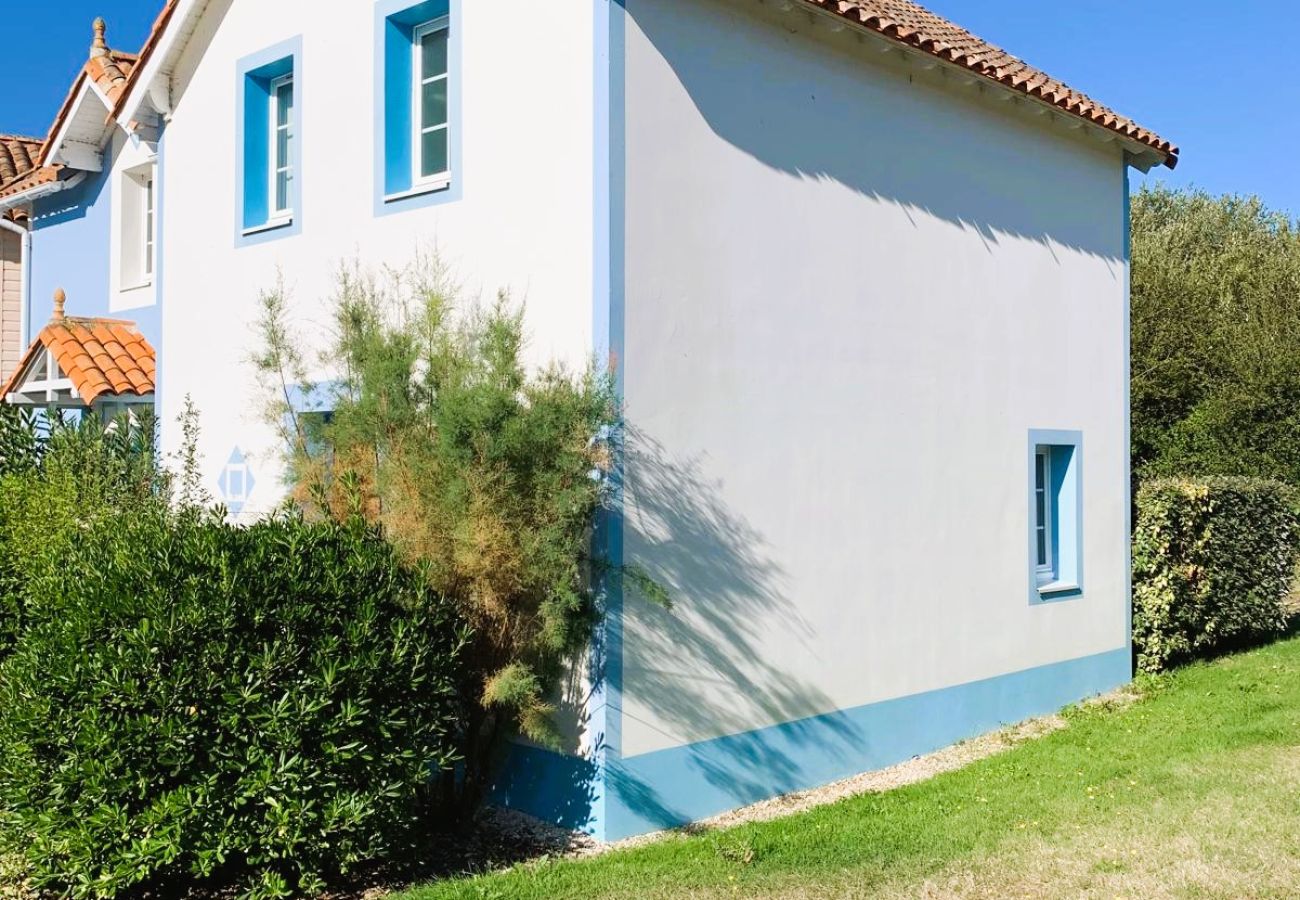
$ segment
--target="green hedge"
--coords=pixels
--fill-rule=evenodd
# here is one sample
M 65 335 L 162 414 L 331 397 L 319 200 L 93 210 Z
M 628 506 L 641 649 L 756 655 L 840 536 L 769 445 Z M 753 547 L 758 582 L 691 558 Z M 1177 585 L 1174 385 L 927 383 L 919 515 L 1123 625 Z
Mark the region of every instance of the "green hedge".
M 1199 479 L 1159 478 L 1142 485 L 1137 494 L 1138 522 L 1134 533 L 1133 578 L 1133 634 L 1139 669 L 1155 672 L 1192 658 L 1206 656 L 1280 634 L 1287 624 L 1285 602 L 1294 578 L 1297 538 L 1297 495 L 1291 487 L 1277 481 L 1232 477 L 1210 477 Z
M 314 524 L 286 517 L 239 529 L 206 512 L 170 513 L 163 504 L 148 502 L 83 520 L 79 539 L 27 574 L 22 627 L 0 668 L 0 853 L 21 856 L 35 887 L 52 894 L 91 897 L 184 892 L 188 885 L 240 883 L 248 895 L 266 897 L 318 891 L 329 877 L 368 861 L 411 852 L 412 843 L 428 829 L 431 772 L 451 764 L 460 715 L 458 688 L 466 631 L 449 604 L 427 588 L 421 575 L 400 564 L 390 546 L 363 524 Z

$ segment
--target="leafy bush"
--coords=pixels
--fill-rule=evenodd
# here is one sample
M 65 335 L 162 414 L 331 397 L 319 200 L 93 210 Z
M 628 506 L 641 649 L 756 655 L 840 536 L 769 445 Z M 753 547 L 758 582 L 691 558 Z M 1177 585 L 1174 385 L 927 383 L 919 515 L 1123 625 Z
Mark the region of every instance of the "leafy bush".
M 457 680 L 467 633 L 450 606 L 430 590 L 420 574 L 400 564 L 390 546 L 360 521 L 312 524 L 289 516 L 238 529 L 193 508 L 174 514 L 160 503 L 116 508 L 83 522 L 77 542 L 64 542 L 29 576 L 27 621 L 0 670 L 0 850 L 23 857 L 34 887 L 62 894 L 108 897 L 146 889 L 169 894 L 202 879 L 240 880 L 252 897 L 318 890 L 323 878 L 410 847 L 428 820 L 431 773 L 453 763 L 453 734 L 458 725 Z
M 1297 538 L 1296 491 L 1277 481 L 1234 477 L 1211 477 L 1203 479 L 1157 479 L 1144 484 L 1137 494 L 1138 520 L 1134 535 L 1133 634 L 1139 668 L 1153 672 L 1194 657 L 1205 656 L 1255 640 L 1276 636 L 1286 627 L 1287 613 L 1283 603 L 1290 589 L 1295 569 Z
M 32 601 L 29 590 L 31 573 L 50 569 L 55 559 L 82 540 L 85 529 L 112 510 L 166 505 L 167 475 L 157 466 L 154 423 L 150 415 L 118 420 L 107 426 L 91 416 L 78 421 L 56 417 L 41 420 L 12 406 L 0 406 L 0 661 L 5 657 L 24 627 Z
M 590 569 L 605 563 L 590 556 L 592 526 L 606 489 L 611 449 L 603 437 L 619 416 L 611 378 L 593 368 L 574 373 L 556 365 L 536 370 L 525 365 L 523 311 L 503 296 L 487 308 L 462 303 L 437 258 L 424 257 L 380 279 L 353 267 L 341 271 L 334 301 L 335 339 L 321 359 L 337 380 L 315 385 L 305 376 L 307 354 L 295 338 L 282 288 L 264 293 L 258 366 L 269 385 L 268 422 L 281 427 L 296 497 L 312 515 L 336 516 L 352 508 L 351 495 L 360 494 L 362 507 L 408 562 L 421 564 L 435 589 L 455 601 L 476 632 L 467 663 L 466 769 L 460 785 L 466 808 L 474 805 L 501 739 L 518 729 L 541 743 L 557 741 L 549 699 L 572 657 L 587 646 L 597 614 Z M 310 395 L 329 392 L 330 419 L 301 415 L 289 401 L 294 385 Z M 633 582 L 654 589 L 635 571 Z
M 1300 303 L 1300 227 L 1285 214 L 1269 210 L 1257 199 L 1157 187 L 1134 194 L 1132 206 L 1132 423 L 1134 468 L 1143 475 L 1246 475 L 1281 479 L 1300 487 Z

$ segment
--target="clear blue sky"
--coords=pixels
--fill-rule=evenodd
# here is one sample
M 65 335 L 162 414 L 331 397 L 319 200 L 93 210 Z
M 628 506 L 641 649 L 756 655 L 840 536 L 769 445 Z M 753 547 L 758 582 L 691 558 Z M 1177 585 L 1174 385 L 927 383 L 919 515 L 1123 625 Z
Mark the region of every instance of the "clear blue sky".
M 1163 3 L 1136 3 L 1131 0 L 1060 0 L 1049 7 L 1028 5 L 1022 0 L 927 0 L 931 8 L 1181 145 L 1183 159 L 1175 173 L 1160 169 L 1150 175 L 1177 184 L 1194 184 L 1213 192 L 1255 193 L 1272 206 L 1300 216 L 1300 79 L 1285 40 L 1300 29 L 1300 3 L 1295 0 L 1244 0 L 1226 5 L 1220 0 L 1185 0 Z M 138 51 L 163 0 L 48 0 L 24 5 L 23 15 L 9 15 L 5 23 L 7 81 L 0 96 L 0 131 L 44 135 L 89 47 L 93 17 L 102 13 L 108 21 L 111 46 Z

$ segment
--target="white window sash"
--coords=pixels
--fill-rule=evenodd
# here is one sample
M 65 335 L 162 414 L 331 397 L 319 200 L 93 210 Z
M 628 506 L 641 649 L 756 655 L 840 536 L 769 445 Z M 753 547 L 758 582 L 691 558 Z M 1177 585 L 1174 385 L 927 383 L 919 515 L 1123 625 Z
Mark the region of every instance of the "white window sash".
M 1043 447 L 1036 450 L 1035 467 L 1035 569 L 1039 584 L 1055 581 L 1055 567 L 1052 550 L 1052 476 L 1051 453 L 1049 448 Z M 1040 523 L 1037 519 L 1038 503 L 1037 466 L 1041 457 L 1043 468 L 1043 518 Z M 1039 565 L 1037 557 L 1037 540 L 1040 530 L 1043 536 L 1044 546 L 1044 562 Z
M 280 125 L 280 89 L 287 85 L 293 90 L 294 75 L 290 73 L 274 79 L 270 82 L 268 168 L 268 209 L 270 222 L 283 222 L 292 218 L 293 212 L 292 182 L 295 175 L 292 148 L 286 141 L 286 159 L 279 159 L 279 137 L 281 131 L 289 131 L 291 141 L 297 141 L 297 136 L 294 132 L 294 118 L 291 111 L 284 126 Z M 283 173 L 287 173 L 285 205 L 281 208 L 278 204 L 278 178 Z
M 422 47 L 423 38 L 430 34 L 449 30 L 450 17 L 444 16 L 413 28 L 412 37 L 412 73 L 411 138 L 412 183 L 416 188 L 447 184 L 450 180 L 451 119 L 450 46 L 449 42 L 447 68 L 443 73 L 425 78 L 423 70 Z M 447 95 L 448 101 L 447 122 L 426 127 L 423 121 L 423 89 L 425 85 L 444 80 L 448 85 Z M 447 134 L 448 160 L 444 171 L 423 175 L 423 135 L 444 130 Z
M 143 205 L 142 218 L 143 239 L 141 249 L 140 270 L 147 281 L 152 279 L 155 261 L 154 257 L 155 237 L 155 174 L 152 170 L 141 176 L 142 200 Z

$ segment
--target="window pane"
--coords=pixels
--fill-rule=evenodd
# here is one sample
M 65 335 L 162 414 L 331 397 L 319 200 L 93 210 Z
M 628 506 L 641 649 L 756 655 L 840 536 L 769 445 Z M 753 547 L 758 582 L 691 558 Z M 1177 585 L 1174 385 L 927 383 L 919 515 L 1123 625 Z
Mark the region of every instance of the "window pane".
M 421 80 L 438 75 L 446 74 L 448 70 L 447 53 L 447 32 L 446 29 L 426 34 L 421 38 Z
M 441 79 L 422 86 L 422 127 L 426 128 L 447 123 L 447 89 L 448 83 L 446 79 Z
M 1039 528 L 1037 531 L 1037 565 L 1042 566 L 1046 565 L 1047 561 L 1046 554 L 1046 538 L 1045 529 Z
M 291 139 L 290 132 L 286 129 L 277 130 L 276 147 L 276 155 L 275 162 L 276 168 L 283 168 L 290 164 L 290 159 L 289 155 Z
M 287 171 L 277 173 L 276 180 L 276 197 L 275 210 L 285 210 L 289 208 L 289 190 L 291 179 L 291 174 Z
M 447 144 L 448 136 L 446 128 L 422 134 L 421 141 L 421 162 L 420 175 L 425 177 L 448 171 L 448 159 Z
M 289 123 L 293 104 L 293 89 L 292 82 L 287 82 L 276 87 L 277 125 L 285 125 Z
M 1041 528 L 1045 526 L 1045 493 L 1042 490 L 1036 491 L 1036 515 L 1035 526 Z
M 1035 458 L 1035 485 L 1037 490 L 1042 491 L 1045 487 L 1045 455 L 1042 453 L 1036 453 Z

